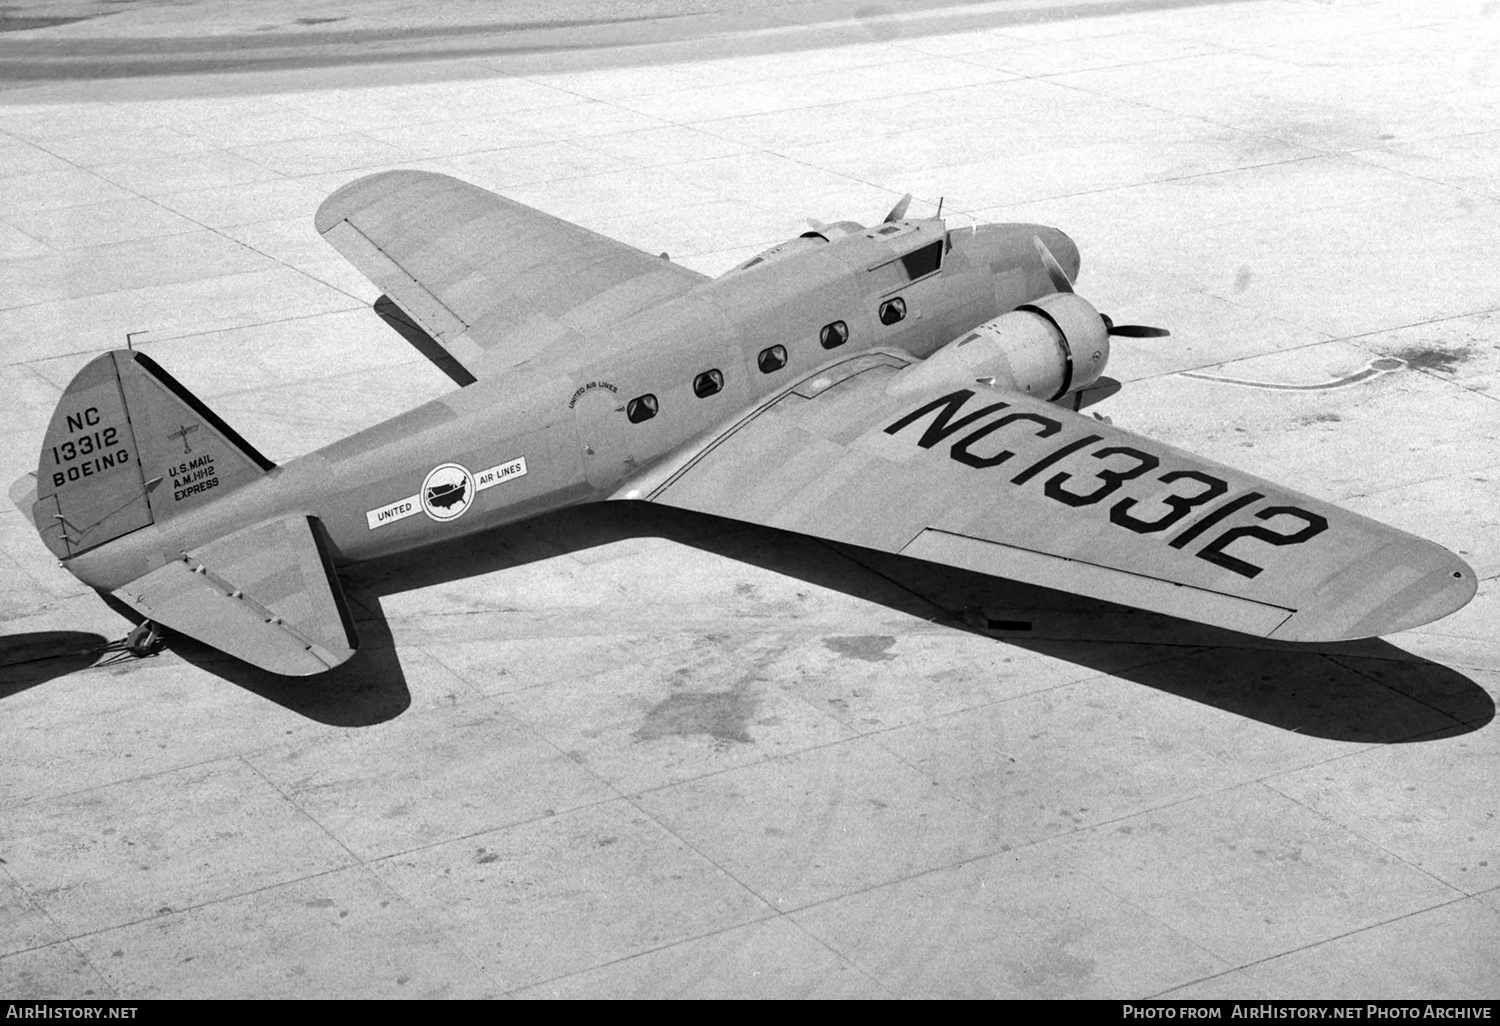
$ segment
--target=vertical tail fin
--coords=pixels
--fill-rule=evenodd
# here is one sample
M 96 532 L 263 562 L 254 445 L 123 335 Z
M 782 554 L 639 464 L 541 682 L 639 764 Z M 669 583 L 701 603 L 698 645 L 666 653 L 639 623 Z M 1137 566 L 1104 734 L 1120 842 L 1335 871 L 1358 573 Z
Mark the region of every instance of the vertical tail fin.
M 275 467 L 147 355 L 129 350 L 116 350 L 91 360 L 70 382 L 54 412 L 43 443 L 30 513 L 47 546 L 64 559 L 153 523 L 165 522 L 257 479 Z

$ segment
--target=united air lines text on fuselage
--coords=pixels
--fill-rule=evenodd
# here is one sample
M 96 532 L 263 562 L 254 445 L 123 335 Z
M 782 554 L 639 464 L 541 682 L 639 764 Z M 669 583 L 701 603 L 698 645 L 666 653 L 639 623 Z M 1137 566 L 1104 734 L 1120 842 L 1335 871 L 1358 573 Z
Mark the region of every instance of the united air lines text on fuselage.
M 993 469 L 1018 457 L 1019 472 L 1008 478 L 1011 484 L 1024 485 L 1071 454 L 1084 452 L 1105 437 L 1093 433 L 1052 446 L 1024 444 L 986 454 L 979 447 L 988 436 L 1015 424 L 1034 428 L 1021 438 L 1050 438 L 1063 432 L 1063 422 L 1028 410 L 1005 413 L 1013 404 L 1001 401 L 989 404 L 955 418 L 976 394 L 966 388 L 936 399 L 896 420 L 883 430 L 894 436 L 931 414 L 916 444 L 927 449 L 971 427 L 949 447 L 950 459 L 976 469 Z M 1230 493 L 1228 482 L 1200 470 L 1169 470 L 1154 479 L 1166 483 L 1188 482 L 1200 486 L 1187 495 L 1169 494 L 1157 499 L 1169 512 L 1153 520 L 1140 519 L 1132 510 L 1140 500 L 1124 496 L 1110 507 L 1109 522 L 1136 534 L 1165 534 L 1202 508 L 1207 513 L 1166 541 L 1170 547 L 1182 549 L 1224 520 L 1266 498 L 1263 493 L 1249 491 L 1215 507 L 1213 503 Z M 1289 516 L 1301 521 L 1301 528 L 1283 535 L 1255 525 L 1231 526 L 1195 552 L 1198 557 L 1252 579 L 1264 569 L 1226 552 L 1227 546 L 1240 538 L 1253 538 L 1277 546 L 1301 544 L 1328 529 L 1325 517 L 1290 505 L 1268 505 L 1254 514 L 1260 521 Z M 1103 465 L 1092 474 L 1100 485 L 1089 492 L 1073 492 L 1066 485 L 1074 475 L 1060 471 L 1040 484 L 1046 497 L 1073 508 L 1089 507 L 1114 494 L 1127 482 L 1146 477 L 1161 466 L 1161 458 L 1136 446 L 1105 445 L 1089 454 L 1102 462 L 1129 460 L 1133 465 L 1122 471 Z

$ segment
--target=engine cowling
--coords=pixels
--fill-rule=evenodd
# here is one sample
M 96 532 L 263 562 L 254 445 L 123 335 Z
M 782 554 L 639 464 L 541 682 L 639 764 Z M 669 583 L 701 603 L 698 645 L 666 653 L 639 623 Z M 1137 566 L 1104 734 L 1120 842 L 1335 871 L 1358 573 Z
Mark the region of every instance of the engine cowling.
M 983 323 L 896 376 L 887 390 L 892 395 L 912 394 L 932 388 L 961 387 L 979 382 L 1014 389 L 1049 401 L 1091 386 L 1100 377 L 1109 358 L 1109 336 L 1102 317 L 1088 302 L 1073 294 L 1053 293 Z

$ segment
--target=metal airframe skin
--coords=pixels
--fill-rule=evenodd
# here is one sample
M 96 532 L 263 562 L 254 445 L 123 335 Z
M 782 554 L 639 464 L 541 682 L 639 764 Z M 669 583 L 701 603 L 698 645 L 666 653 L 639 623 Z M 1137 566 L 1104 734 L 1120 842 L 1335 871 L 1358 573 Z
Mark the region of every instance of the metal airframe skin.
M 1478 582 L 1460 558 L 1430 542 L 1073 412 L 1120 387 L 1102 376 L 1116 326 L 1071 292 L 1079 251 L 1061 230 L 1026 223 L 950 231 L 941 219 L 905 219 L 905 201 L 873 229 L 846 222 L 816 228 L 713 280 L 454 179 L 422 172 L 380 172 L 344 186 L 322 204 L 315 224 L 473 383 L 282 466 L 273 466 L 150 359 L 125 349 L 102 355 L 79 372 L 53 415 L 36 475 L 11 491 L 72 574 L 157 621 L 279 674 L 316 674 L 351 657 L 358 641 L 335 567 L 507 524 L 565 505 L 612 498 L 660 502 L 1068 590 L 1273 638 L 1321 641 L 1391 632 L 1446 615 L 1472 598 Z
M 880 325 L 876 317 L 878 287 L 862 286 L 863 262 L 891 255 L 872 246 L 846 246 L 843 254 L 800 253 L 797 262 L 732 273 L 582 340 L 569 337 L 510 371 L 474 383 L 281 466 L 237 492 L 233 506 L 206 504 L 166 528 L 152 527 L 73 557 L 68 569 L 100 590 L 114 590 L 161 565 L 164 551 L 195 548 L 240 526 L 295 510 L 320 518 L 337 564 L 354 563 L 460 534 L 492 529 L 562 506 L 609 497 L 626 477 L 827 361 L 880 345 L 925 355 L 969 328 L 1051 290 L 1031 255 L 1031 237 L 1041 231 L 1076 275 L 1079 259 L 1073 242 L 1056 229 L 1022 223 L 956 231 L 940 272 L 904 291 L 915 312 L 895 326 Z M 443 462 L 486 468 L 508 453 L 527 458 L 527 473 L 490 498 L 501 500 L 469 511 L 434 536 L 431 521 L 418 516 L 371 531 L 364 513 L 412 491 L 408 483 Z M 662 413 L 642 425 L 628 425 L 616 411 L 630 396 L 657 394 Z M 770 375 L 758 371 L 756 354 L 774 341 L 784 342 L 792 359 L 784 370 Z M 705 401 L 691 394 L 692 379 L 709 368 L 724 372 L 725 388 Z M 850 339 L 834 353 L 820 348 L 818 329 L 838 319 L 850 325 Z M 911 223 L 911 234 L 924 239 L 945 237 L 942 221 Z M 930 317 L 922 307 L 961 311 Z

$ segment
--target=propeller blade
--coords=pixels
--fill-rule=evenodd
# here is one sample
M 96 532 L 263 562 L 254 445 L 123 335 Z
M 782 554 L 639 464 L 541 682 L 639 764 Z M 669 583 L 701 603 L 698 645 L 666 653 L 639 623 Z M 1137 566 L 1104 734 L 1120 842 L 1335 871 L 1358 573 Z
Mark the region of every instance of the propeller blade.
M 1034 235 L 1033 240 L 1035 246 L 1055 290 L 1060 293 L 1072 293 L 1073 289 L 1070 281 L 1065 271 L 1050 251 L 1038 236 Z
M 1139 338 L 1151 338 L 1168 337 L 1171 333 L 1166 329 L 1156 327 L 1137 325 L 1116 325 L 1108 328 L 1109 336 Z
M 904 218 L 910 203 L 913 197 L 909 192 L 903 196 L 884 218 L 883 223 L 890 223 L 899 221 Z

